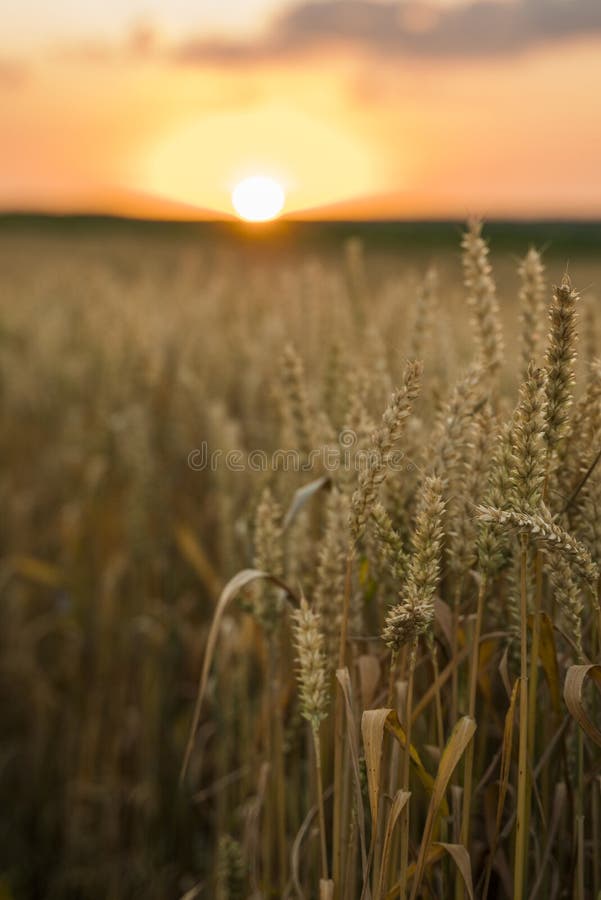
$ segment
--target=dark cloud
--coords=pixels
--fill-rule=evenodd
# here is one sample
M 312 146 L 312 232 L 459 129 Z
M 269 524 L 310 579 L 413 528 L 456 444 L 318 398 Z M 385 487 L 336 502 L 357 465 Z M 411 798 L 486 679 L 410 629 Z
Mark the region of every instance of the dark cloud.
M 377 2 L 370 0 L 307 0 L 291 7 L 278 17 L 264 36 L 251 42 L 218 40 L 192 39 L 172 50 L 172 56 L 181 62 L 198 63 L 241 64 L 282 58 L 312 51 L 324 45 L 340 44 L 386 56 L 461 57 L 491 56 L 517 53 L 534 45 L 594 34 L 601 35 L 601 0 L 519 0 L 515 3 L 478 1 L 447 9 L 429 2 Z

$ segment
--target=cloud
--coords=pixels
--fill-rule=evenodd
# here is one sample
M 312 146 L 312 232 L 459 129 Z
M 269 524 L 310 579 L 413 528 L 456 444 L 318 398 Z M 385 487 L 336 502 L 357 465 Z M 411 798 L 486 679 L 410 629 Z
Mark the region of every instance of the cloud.
M 387 57 L 476 57 L 515 54 L 539 44 L 595 34 L 601 37 L 601 0 L 519 0 L 515 2 L 479 0 L 459 6 L 445 7 L 420 0 L 385 0 L 378 2 L 371 0 L 305 0 L 290 7 L 277 17 L 264 35 L 252 41 L 194 38 L 171 49 L 170 56 L 180 62 L 206 64 L 241 64 L 282 59 L 313 51 L 325 45 L 338 44 Z

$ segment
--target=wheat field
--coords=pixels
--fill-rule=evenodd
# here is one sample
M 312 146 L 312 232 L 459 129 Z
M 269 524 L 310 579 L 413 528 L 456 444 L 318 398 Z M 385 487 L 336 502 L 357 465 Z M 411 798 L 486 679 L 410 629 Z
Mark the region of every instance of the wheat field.
M 476 220 L 450 230 L 450 241 L 380 247 L 372 240 L 335 234 L 326 248 L 225 240 L 184 232 L 4 226 L 0 233 L 0 350 L 2 549 L 0 564 L 0 763 L 0 898 L 167 899 L 174 898 L 363 900 L 385 898 L 598 898 L 601 894 L 600 578 L 601 550 L 601 324 L 594 292 L 601 278 L 598 255 L 530 246 L 489 248 L 487 227 Z

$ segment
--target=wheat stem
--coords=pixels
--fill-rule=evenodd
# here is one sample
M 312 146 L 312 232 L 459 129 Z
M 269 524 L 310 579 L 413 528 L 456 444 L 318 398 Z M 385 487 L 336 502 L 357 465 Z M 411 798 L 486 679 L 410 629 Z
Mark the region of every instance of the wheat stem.
M 528 612 L 527 603 L 528 535 L 521 533 L 520 538 L 520 619 L 521 626 L 520 637 L 520 685 L 518 772 L 518 787 L 515 838 L 514 883 L 513 900 L 522 900 L 526 888 L 528 835 L 526 830 L 527 818 L 527 769 L 528 747 L 528 672 L 527 621 Z
M 334 737 L 334 785 L 332 835 L 333 872 L 334 888 L 334 893 L 336 900 L 340 900 L 340 881 L 343 870 L 342 851 L 342 797 L 344 778 L 344 756 L 345 752 L 344 733 L 344 698 L 340 684 L 337 681 L 336 688 Z M 343 669 L 345 664 L 348 622 L 350 603 L 352 572 L 355 551 L 352 547 L 347 554 L 342 616 L 341 620 L 338 668 Z
M 414 638 L 410 646 L 408 666 L 408 677 L 404 723 L 406 739 L 405 751 L 403 757 L 403 766 L 401 787 L 403 791 L 409 792 L 411 734 L 412 730 L 412 711 L 413 691 L 417 644 L 417 638 Z M 407 803 L 402 814 L 401 829 L 401 848 L 400 871 L 399 894 L 400 900 L 405 900 L 407 893 L 409 837 L 410 824 L 409 808 L 411 804 Z
M 479 667 L 480 645 L 484 607 L 484 600 L 486 592 L 486 580 L 483 576 L 480 582 L 478 593 L 477 606 L 474 630 L 472 637 L 472 651 L 470 664 L 468 713 L 470 717 L 475 719 Z M 465 759 L 461 841 L 469 852 L 473 773 L 474 751 L 474 741 L 471 741 L 466 750 Z M 464 896 L 463 883 L 459 878 L 456 883 L 461 885 L 460 896 Z
M 315 755 L 316 774 L 317 782 L 317 800 L 319 821 L 320 839 L 321 865 L 322 877 L 325 881 L 329 879 L 325 819 L 323 781 L 321 755 L 321 746 L 319 732 L 317 728 L 312 728 L 313 740 Z

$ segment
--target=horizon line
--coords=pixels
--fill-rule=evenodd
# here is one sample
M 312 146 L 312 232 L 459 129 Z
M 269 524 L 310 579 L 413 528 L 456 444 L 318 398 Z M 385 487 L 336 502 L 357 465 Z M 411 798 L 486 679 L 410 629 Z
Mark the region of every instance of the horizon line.
M 440 216 L 415 215 L 411 216 L 368 216 L 316 217 L 285 215 L 262 222 L 249 222 L 226 214 L 203 217 L 163 216 L 154 216 L 123 212 L 95 210 L 44 210 L 9 208 L 0 210 L 0 220 L 18 220 L 35 219 L 67 221 L 72 220 L 103 220 L 136 224 L 193 225 L 226 225 L 258 232 L 283 225 L 289 225 L 398 224 L 451 224 L 464 223 L 468 217 L 460 215 Z M 578 224 L 594 226 L 601 226 L 601 212 L 595 216 L 555 214 L 529 215 L 518 213 L 487 216 L 477 215 L 486 223 L 511 224 Z

